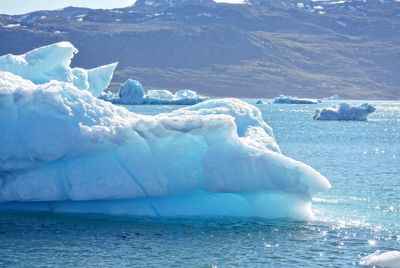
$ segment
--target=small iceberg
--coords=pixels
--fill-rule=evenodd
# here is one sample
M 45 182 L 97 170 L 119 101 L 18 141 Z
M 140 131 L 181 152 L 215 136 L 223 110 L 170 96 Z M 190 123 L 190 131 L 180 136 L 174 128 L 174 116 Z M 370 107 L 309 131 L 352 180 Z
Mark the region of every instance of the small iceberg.
M 109 91 L 105 92 L 102 92 L 98 98 L 115 104 L 128 105 L 138 105 L 143 104 L 145 95 L 143 88 L 140 82 L 136 80 L 128 79 L 119 89 L 117 95 Z
M 320 102 L 321 101 L 317 99 L 301 98 L 290 96 L 281 95 L 277 97 L 276 96 L 273 100 L 273 103 L 278 104 L 316 104 Z
M 122 86 L 116 95 L 110 92 L 103 92 L 99 97 L 100 99 L 111 102 L 114 104 L 131 105 L 193 105 L 200 102 L 204 101 L 208 99 L 208 97 L 202 96 L 191 90 L 179 90 L 175 92 L 175 94 L 167 90 L 148 90 L 147 93 L 144 92 L 143 87 L 139 81 L 131 79 L 128 79 Z
M 340 100 L 340 96 L 337 94 L 335 94 L 335 95 L 321 99 L 324 100 Z
M 371 105 L 367 103 L 362 104 L 358 106 L 352 106 L 347 103 L 342 103 L 332 107 L 320 109 L 316 109 L 313 119 L 318 120 L 347 120 L 366 121 L 369 114 L 373 113 L 377 109 Z
M 394 268 L 400 268 L 400 251 L 392 251 L 386 252 L 381 254 L 379 250 L 378 250 L 373 253 L 367 256 L 362 258 L 359 263 L 360 265 L 371 266 L 369 267 L 374 267 L 379 266 L 377 267 Z

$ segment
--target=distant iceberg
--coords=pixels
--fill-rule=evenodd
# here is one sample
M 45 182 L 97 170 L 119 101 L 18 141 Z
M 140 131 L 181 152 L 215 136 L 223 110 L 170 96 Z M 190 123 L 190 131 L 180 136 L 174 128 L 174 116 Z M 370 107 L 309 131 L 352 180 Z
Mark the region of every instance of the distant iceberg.
M 98 98 L 111 102 L 115 104 L 132 105 L 144 104 L 163 105 L 193 105 L 200 102 L 204 101 L 208 99 L 208 97 L 202 96 L 197 94 L 197 92 L 190 90 L 179 90 L 174 94 L 167 90 L 149 90 L 145 93 L 141 84 L 138 80 L 128 79 L 122 86 L 118 91 L 118 93 L 114 94 L 110 92 L 103 92 Z
M 54 212 L 99 213 L 126 215 L 169 216 L 215 215 L 251 217 L 308 219 L 312 217 L 311 202 L 313 194 L 330 189 L 330 182 L 310 166 L 285 156 L 281 152 L 270 127 L 262 119 L 261 113 L 256 107 L 236 99 L 222 99 L 210 100 L 169 113 L 149 116 L 132 113 L 123 107 L 98 99 L 91 87 L 83 91 L 71 81 L 66 82 L 53 80 L 42 84 L 30 81 L 9 72 L 0 72 L 0 122 L 3 136 L 0 140 L 0 210 L 30 210 Z M 189 96 L 192 92 L 180 92 L 179 96 Z M 138 87 L 137 83 L 131 82 L 126 87 Z M 152 92 L 150 96 L 160 96 L 160 92 Z
M 362 104 L 358 106 L 352 106 L 346 103 L 341 103 L 341 104 L 329 108 L 317 109 L 313 118 L 316 120 L 351 120 L 366 121 L 369 114 L 373 113 L 377 109 L 371 105 L 367 103 Z
M 160 100 L 171 101 L 174 97 L 174 96 L 170 91 L 166 90 L 150 90 L 147 92 L 147 96 L 149 99 Z
M 334 95 L 333 95 L 330 97 L 323 98 L 322 100 L 340 100 L 340 96 L 336 94 Z
M 70 42 L 61 42 L 50 45 L 41 47 L 21 55 L 15 55 L 9 54 L 0 57 L 0 71 L 10 72 L 20 76 L 25 79 L 29 80 L 36 84 L 42 84 L 54 80 L 67 82 L 71 83 L 78 88 L 82 90 L 90 90 L 94 96 L 99 96 L 103 90 L 107 88 L 112 78 L 117 62 L 88 70 L 80 68 L 70 68 L 71 60 L 78 51 Z
M 117 94 L 115 94 L 109 91 L 107 92 L 102 92 L 102 93 L 99 97 L 100 99 L 111 102 L 115 104 L 130 105 L 134 105 L 143 104 L 145 95 L 144 92 L 143 88 L 140 82 L 136 80 L 130 79 L 128 79 L 119 89 Z
M 316 104 L 320 102 L 320 100 L 316 99 L 301 98 L 290 96 L 281 95 L 277 97 L 276 96 L 273 100 L 273 103 L 278 104 Z
M 400 268 L 400 251 L 392 251 L 386 252 L 381 254 L 379 250 L 377 250 L 377 251 L 367 256 L 362 258 L 360 261 L 360 265 L 371 266 L 369 267 L 374 267 L 379 266 L 377 267 L 396 268 Z
M 195 91 L 191 90 L 178 90 L 174 94 L 167 90 L 148 90 L 144 98 L 144 104 L 168 105 L 193 105 L 204 101 L 208 99 L 208 97 L 199 95 Z

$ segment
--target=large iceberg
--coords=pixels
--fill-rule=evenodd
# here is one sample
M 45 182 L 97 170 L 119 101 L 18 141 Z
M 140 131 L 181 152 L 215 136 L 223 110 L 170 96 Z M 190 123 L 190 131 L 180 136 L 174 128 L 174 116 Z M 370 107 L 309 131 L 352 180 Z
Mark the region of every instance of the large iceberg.
M 175 94 L 167 90 L 149 90 L 145 93 L 141 84 L 138 80 L 128 79 L 121 87 L 116 94 L 109 92 L 103 92 L 99 97 L 100 99 L 111 102 L 115 104 L 132 105 L 136 105 L 140 104 L 147 105 L 193 105 L 200 102 L 204 101 L 208 99 L 208 97 L 202 96 L 191 90 L 179 90 L 175 92 Z
M 261 113 L 256 107 L 236 99 L 226 99 L 210 100 L 169 113 L 150 116 L 135 114 L 120 106 L 98 99 L 91 89 L 82 90 L 73 83 L 53 80 L 42 85 L 8 72 L 0 72 L 0 120 L 2 137 L 0 141 L 0 210 L 32 210 L 54 212 L 95 213 L 161 216 L 216 215 L 250 217 L 310 219 L 312 215 L 311 206 L 312 195 L 330 188 L 330 182 L 310 166 L 282 155 L 270 127 L 263 121 Z
M 382 253 L 378 250 L 373 253 L 367 256 L 362 258 L 360 261 L 360 265 L 363 265 L 373 267 L 380 266 L 378 267 L 395 268 L 400 268 L 400 251 L 391 251 L 383 253 Z
M 312 215 L 310 206 L 312 194 L 329 188 L 330 184 L 321 174 L 305 164 L 294 160 L 281 154 L 270 127 L 263 121 L 259 110 L 251 105 L 236 99 L 210 100 L 166 114 L 151 116 L 138 115 L 120 107 L 96 98 L 88 91 L 83 91 L 68 83 L 53 81 L 39 86 L 10 73 L 0 72 L 0 122 L 2 126 L 2 137 L 0 144 L 0 208 L 12 210 L 16 208 L 74 212 L 118 213 L 141 215 L 219 215 L 308 218 Z
M 84 90 L 90 90 L 94 96 L 99 96 L 103 90 L 107 88 L 112 78 L 117 62 L 88 70 L 80 68 L 70 68 L 71 60 L 78 51 L 70 42 L 61 42 L 50 45 L 41 47 L 21 55 L 15 55 L 9 54 L 0 57 L 0 71 L 10 72 L 29 80 L 36 84 L 41 84 L 55 80 L 69 82 L 78 88 Z
M 278 104 L 316 104 L 320 102 L 321 101 L 317 99 L 301 98 L 290 96 L 281 95 L 277 97 L 276 96 L 273 100 L 273 103 Z
M 327 108 L 320 109 L 316 109 L 315 114 L 313 117 L 316 120 L 351 120 L 366 121 L 369 114 L 373 113 L 377 109 L 371 105 L 367 103 L 362 104 L 358 106 L 352 106 L 346 103 L 339 104 L 339 105 Z

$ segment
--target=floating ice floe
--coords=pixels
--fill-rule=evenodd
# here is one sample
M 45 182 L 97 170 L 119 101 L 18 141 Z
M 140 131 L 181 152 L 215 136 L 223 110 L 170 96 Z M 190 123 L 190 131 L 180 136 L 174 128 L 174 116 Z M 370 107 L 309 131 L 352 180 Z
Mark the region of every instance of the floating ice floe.
M 8 72 L 0 72 L 0 121 L 2 132 L 0 143 L 0 210 L 31 210 L 53 212 L 98 213 L 125 215 L 170 216 L 217 215 L 251 217 L 308 219 L 312 217 L 311 202 L 313 194 L 330 188 L 330 182 L 313 168 L 282 154 L 269 126 L 263 121 L 261 113 L 256 107 L 236 99 L 222 99 L 210 100 L 169 113 L 150 116 L 135 114 L 120 106 L 98 99 L 90 88 L 82 91 L 72 83 L 53 80 L 42 84 L 35 83 Z M 191 92 L 181 92 L 185 96 Z M 63 78 L 61 72 L 56 75 Z M 42 75 L 40 68 L 37 75 Z M 69 69 L 61 69 L 63 73 Z
M 360 265 L 363 265 L 372 267 L 379 266 L 377 267 L 394 268 L 400 268 L 400 251 L 392 251 L 386 252 L 381 254 L 379 250 L 378 250 L 373 253 L 367 256 L 362 258 L 360 261 Z
M 36 84 L 40 84 L 55 80 L 67 82 L 71 83 L 78 88 L 82 90 L 90 90 L 94 96 L 99 96 L 103 90 L 107 88 L 110 82 L 117 64 L 118 63 L 114 63 L 88 70 L 80 68 L 70 68 L 71 60 L 78 51 L 70 42 L 61 42 L 50 45 L 41 47 L 21 55 L 15 55 L 9 54 L 0 57 L 0 71 L 10 72 L 20 76 L 25 79 L 29 80 Z
M 17 23 L 15 24 L 11 24 L 1 26 L 4 28 L 16 28 L 21 26 L 21 24 Z
M 336 94 L 334 95 L 333 95 L 330 97 L 323 98 L 322 100 L 340 100 L 340 96 Z
M 190 90 L 178 90 L 174 94 L 167 90 L 149 90 L 145 94 L 142 86 L 138 80 L 128 79 L 122 86 L 116 95 L 110 92 L 103 92 L 99 98 L 116 104 L 133 105 L 142 104 L 165 105 L 193 105 L 209 98 L 197 94 L 197 92 Z
M 301 98 L 290 96 L 281 95 L 277 97 L 276 96 L 273 100 L 273 103 L 278 104 L 316 104 L 320 102 L 321 101 L 317 99 Z
M 369 114 L 373 113 L 377 109 L 371 105 L 367 103 L 362 104 L 358 106 L 352 106 L 346 103 L 341 103 L 339 105 L 327 108 L 320 109 L 316 109 L 315 114 L 313 117 L 316 120 L 349 120 L 366 121 Z
M 200 102 L 204 101 L 208 99 L 208 97 L 202 96 L 197 94 L 197 92 L 190 90 L 178 90 L 174 94 L 167 90 L 148 90 L 145 96 L 144 100 L 144 104 L 169 105 L 193 105 Z

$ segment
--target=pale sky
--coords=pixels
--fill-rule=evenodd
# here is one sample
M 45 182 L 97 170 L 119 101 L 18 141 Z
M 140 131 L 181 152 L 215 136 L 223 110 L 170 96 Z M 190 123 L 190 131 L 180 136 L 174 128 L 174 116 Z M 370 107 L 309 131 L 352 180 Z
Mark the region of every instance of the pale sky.
M 98 8 L 102 8 L 106 9 L 113 8 L 125 7 L 134 4 L 135 0 L 0 0 L 0 14 L 11 14 L 9 15 L 22 14 L 39 10 L 50 10 L 63 8 L 68 6 L 83 7 Z M 244 0 L 216 0 L 216 2 L 242 3 Z

